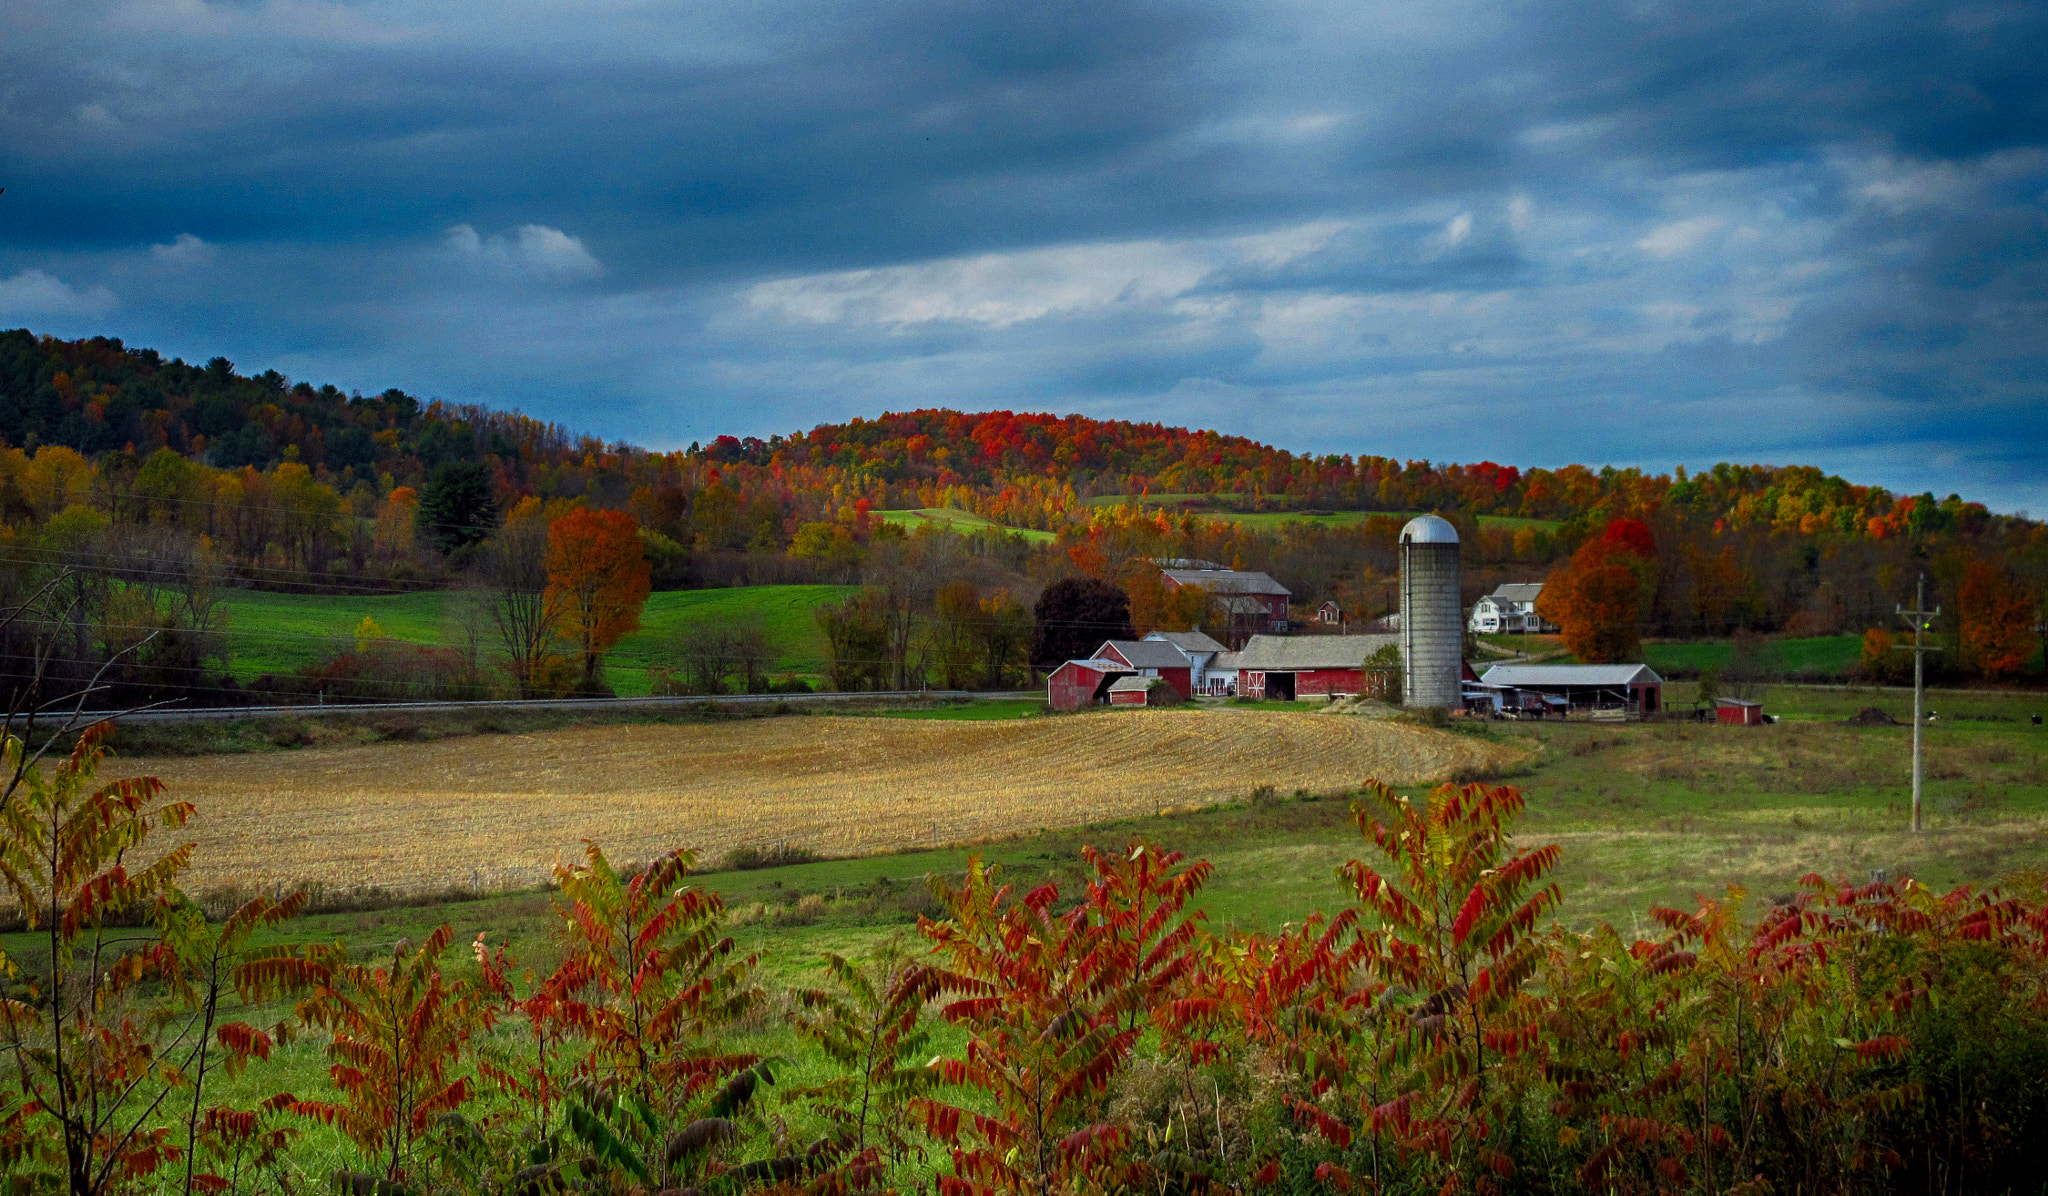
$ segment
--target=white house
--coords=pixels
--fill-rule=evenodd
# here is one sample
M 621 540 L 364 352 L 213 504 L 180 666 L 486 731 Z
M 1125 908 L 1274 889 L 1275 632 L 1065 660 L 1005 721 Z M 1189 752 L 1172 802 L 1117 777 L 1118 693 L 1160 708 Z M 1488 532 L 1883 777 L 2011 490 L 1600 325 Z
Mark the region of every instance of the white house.
M 1226 669 L 1219 664 L 1219 657 L 1229 655 L 1224 645 L 1200 631 L 1154 631 L 1145 636 L 1145 640 L 1171 644 L 1187 657 L 1190 663 L 1190 681 L 1194 695 L 1228 696 L 1237 676 L 1234 665 Z
M 1540 583 L 1506 583 L 1477 601 L 1468 620 L 1468 630 L 1477 633 L 1554 633 L 1559 630 L 1555 625 L 1545 622 L 1535 609 L 1536 601 L 1544 584 Z

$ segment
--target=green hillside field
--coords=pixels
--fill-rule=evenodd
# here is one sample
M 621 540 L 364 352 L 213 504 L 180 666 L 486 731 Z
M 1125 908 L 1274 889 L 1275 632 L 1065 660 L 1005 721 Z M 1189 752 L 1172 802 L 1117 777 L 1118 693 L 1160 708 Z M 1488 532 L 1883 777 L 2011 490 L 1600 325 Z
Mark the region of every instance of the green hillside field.
M 1356 511 L 1352 510 L 1313 514 L 1285 511 L 1259 512 L 1235 512 L 1224 510 L 1200 509 L 1194 512 L 1205 518 L 1234 523 L 1269 531 L 1290 523 L 1302 523 L 1330 526 L 1348 525 L 1379 517 L 1389 517 L 1405 521 L 1423 512 Z M 1484 528 L 1516 530 L 1526 527 L 1549 531 L 1559 527 L 1561 521 L 1498 515 L 1483 515 L 1478 518 Z M 1137 500 L 1147 506 L 1167 505 L 1213 497 L 1206 495 L 1165 493 L 1142 496 Z M 1088 506 L 1114 506 L 1130 500 L 1134 496 L 1108 495 L 1085 500 Z
M 464 632 L 459 622 L 463 597 L 446 591 L 391 595 L 298 595 L 239 590 L 226 599 L 232 676 L 246 682 L 266 674 L 286 674 L 316 663 L 353 641 L 355 630 L 365 617 L 373 619 L 388 638 L 446 647 L 461 642 Z M 814 611 L 853 592 L 853 586 L 785 585 L 652 593 L 641 618 L 642 629 L 624 639 L 608 658 L 606 680 L 624 697 L 648 693 L 647 665 L 662 663 L 676 638 L 697 623 L 759 615 L 776 655 L 773 671 L 818 674 L 824 671 L 828 650 Z
M 910 510 L 893 510 L 878 512 L 885 522 L 912 530 L 922 526 L 935 526 L 962 533 L 972 533 L 989 528 L 1018 535 L 1031 542 L 1050 543 L 1055 539 L 1054 533 L 1042 530 L 1012 527 L 997 523 L 972 512 L 949 508 L 927 508 Z

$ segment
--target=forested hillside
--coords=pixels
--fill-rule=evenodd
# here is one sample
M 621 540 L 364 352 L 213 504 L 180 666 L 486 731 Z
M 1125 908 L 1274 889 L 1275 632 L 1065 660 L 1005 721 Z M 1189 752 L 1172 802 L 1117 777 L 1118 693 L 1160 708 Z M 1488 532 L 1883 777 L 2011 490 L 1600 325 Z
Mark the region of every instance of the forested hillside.
M 1172 622 L 1147 558 L 1190 557 L 1273 573 L 1303 606 L 1336 597 L 1356 619 L 1391 608 L 1394 532 L 1411 512 L 1440 511 L 1464 529 L 1468 591 L 1555 576 L 1558 609 L 1628 625 L 1624 637 L 1860 633 L 1887 625 L 1923 570 L 1948 613 L 1946 669 L 2001 677 L 2028 670 L 2048 567 L 2044 527 L 1953 496 L 1897 495 L 1800 466 L 1723 465 L 1669 475 L 1574 466 L 1551 470 L 1297 453 L 1209 431 L 1028 413 L 925 410 L 660 453 L 597 440 L 516 414 L 419 400 L 396 389 L 365 397 L 268 372 L 247 376 L 219 357 L 199 367 L 104 338 L 66 342 L 17 329 L 0 335 L 0 533 L 16 594 L 30 592 L 50 568 L 68 566 L 76 610 L 128 600 L 137 585 L 176 587 L 184 615 L 77 616 L 69 654 L 84 662 L 119 650 L 118 627 L 188 626 L 191 668 L 210 656 L 204 596 L 226 586 L 333 592 L 444 587 L 474 581 L 506 518 L 527 498 L 556 513 L 576 505 L 630 514 L 658 590 L 747 583 L 880 584 L 894 592 L 907 572 L 926 607 L 946 584 L 964 582 L 1026 601 L 1052 578 L 1083 571 L 1126 587 L 1138 625 Z M 915 535 L 879 513 L 937 508 L 969 512 L 994 525 L 919 519 Z M 1010 537 L 1000 526 L 1052 534 Z

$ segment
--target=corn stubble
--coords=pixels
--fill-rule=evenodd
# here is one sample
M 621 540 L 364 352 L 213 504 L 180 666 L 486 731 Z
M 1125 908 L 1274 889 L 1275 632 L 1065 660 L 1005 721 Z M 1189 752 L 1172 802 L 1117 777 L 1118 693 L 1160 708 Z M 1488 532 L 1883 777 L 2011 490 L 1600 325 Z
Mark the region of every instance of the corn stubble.
M 404 889 L 458 886 L 521 868 L 539 870 L 578 855 L 585 839 L 601 841 L 621 860 L 647 859 L 685 843 L 714 861 L 736 847 L 781 843 L 836 855 L 861 854 L 1092 823 L 1236 799 L 1262 783 L 1321 791 L 1348 790 L 1370 775 L 1407 785 L 1507 764 L 1517 751 L 1481 740 L 1388 723 L 1277 712 L 1153 711 L 1068 718 L 978 722 L 846 718 L 750 720 L 723 724 L 581 728 L 525 735 L 229 757 L 111 759 L 109 773 L 157 776 L 204 812 L 186 829 L 198 843 L 188 889 L 307 883 Z

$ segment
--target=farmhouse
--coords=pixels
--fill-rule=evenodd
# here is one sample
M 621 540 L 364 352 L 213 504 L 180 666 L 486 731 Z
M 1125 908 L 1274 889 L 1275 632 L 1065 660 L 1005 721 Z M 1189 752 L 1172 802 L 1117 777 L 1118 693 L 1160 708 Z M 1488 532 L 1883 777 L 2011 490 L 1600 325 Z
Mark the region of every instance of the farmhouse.
M 1158 678 L 1167 682 L 1183 698 L 1193 697 L 1192 663 L 1187 653 L 1173 642 L 1149 638 L 1142 640 L 1107 641 L 1094 653 L 1095 658 L 1117 662 L 1127 667 L 1141 678 Z
M 1075 710 L 1086 706 L 1106 704 L 1109 700 L 1109 688 L 1118 679 L 1139 675 L 1137 670 L 1120 660 L 1092 658 L 1066 661 L 1048 676 L 1047 699 L 1049 708 L 1059 711 Z
M 1228 655 L 1224 645 L 1199 630 L 1189 631 L 1155 631 L 1145 635 L 1144 640 L 1170 643 L 1184 653 L 1189 660 L 1191 685 L 1194 695 L 1227 696 L 1236 682 L 1235 667 L 1226 668 L 1219 663 L 1219 657 Z
M 1239 696 L 1287 701 L 1309 696 L 1356 695 L 1377 692 L 1382 682 L 1378 677 L 1367 678 L 1364 667 L 1365 658 L 1386 645 L 1398 643 L 1397 635 L 1353 635 L 1294 637 L 1259 635 L 1252 638 L 1237 656 Z
M 1507 583 L 1475 602 L 1468 623 L 1468 629 L 1475 633 L 1524 633 L 1539 634 L 1556 633 L 1560 628 L 1543 620 L 1534 607 L 1544 583 Z
M 1475 700 L 1486 702 L 1496 710 L 1554 711 L 1558 712 L 1608 710 L 1650 714 L 1661 709 L 1661 677 L 1644 664 L 1578 665 L 1501 665 L 1491 666 L 1475 683 L 1467 682 L 1467 693 Z
M 1184 568 L 1162 567 L 1161 574 L 1169 590 L 1190 586 L 1201 588 L 1213 596 L 1228 625 L 1226 637 L 1235 645 L 1242 645 L 1250 636 L 1272 632 L 1284 632 L 1288 629 L 1290 591 L 1266 574 L 1218 568 Z

